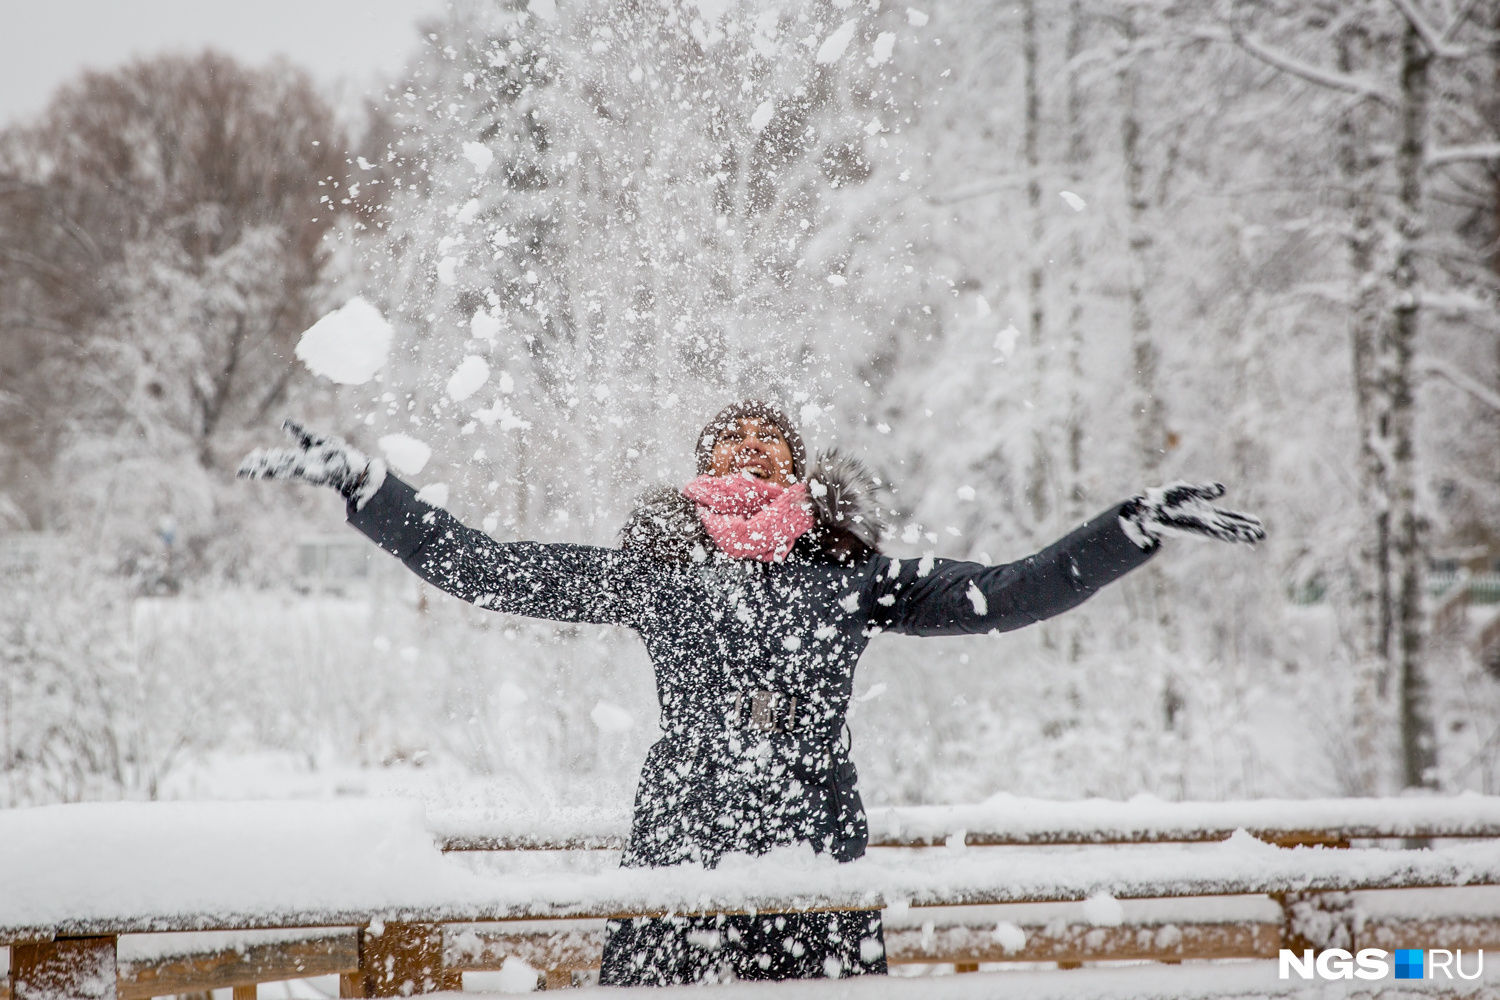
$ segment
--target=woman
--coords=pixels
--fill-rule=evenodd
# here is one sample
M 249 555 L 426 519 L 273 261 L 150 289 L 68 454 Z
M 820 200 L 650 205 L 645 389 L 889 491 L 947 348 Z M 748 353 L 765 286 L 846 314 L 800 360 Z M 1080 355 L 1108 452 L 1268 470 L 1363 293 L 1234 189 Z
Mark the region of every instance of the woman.
M 495 541 L 416 499 L 412 488 L 338 438 L 314 436 L 289 422 L 297 447 L 247 455 L 240 476 L 293 479 L 337 487 L 348 500 L 348 521 L 430 583 L 482 607 L 552 620 L 629 626 L 641 634 L 655 669 L 663 735 L 649 752 L 638 787 L 632 832 L 621 863 L 627 866 L 714 865 L 728 852 L 764 853 L 776 846 L 805 843 L 844 862 L 863 855 L 868 831 L 844 737 L 854 666 L 871 637 L 883 631 L 924 636 L 1006 631 L 1062 613 L 1153 556 L 1164 533 L 1185 533 L 1251 543 L 1264 537 L 1258 520 L 1210 506 L 1223 487 L 1179 485 L 1153 490 L 1113 507 L 1036 555 L 1002 567 L 935 558 L 896 560 L 879 553 L 880 525 L 872 478 L 852 459 L 827 451 L 808 470 L 802 438 L 780 409 L 748 400 L 725 409 L 705 427 L 697 446 L 698 476 L 681 490 L 659 489 L 644 496 L 622 533 L 621 548 Z M 607 984 L 668 984 L 728 978 L 779 979 L 886 972 L 879 911 L 610 921 L 600 977 Z

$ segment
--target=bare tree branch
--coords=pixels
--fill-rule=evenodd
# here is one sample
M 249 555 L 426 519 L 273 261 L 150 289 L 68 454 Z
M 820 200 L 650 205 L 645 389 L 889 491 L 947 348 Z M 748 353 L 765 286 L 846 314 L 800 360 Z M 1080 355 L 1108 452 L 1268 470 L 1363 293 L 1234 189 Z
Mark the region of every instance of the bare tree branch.
M 1438 33 L 1426 20 L 1410 0 L 1390 0 L 1411 26 L 1416 30 L 1431 53 L 1439 58 L 1462 58 L 1468 55 L 1467 48 L 1450 46 L 1445 40 L 1445 36 Z
M 1478 4 L 1478 0 L 1466 0 L 1462 7 L 1455 13 L 1447 27 L 1444 31 L 1442 37 L 1443 42 L 1451 42 Z
M 1374 100 L 1388 107 L 1396 107 L 1395 98 L 1370 81 L 1321 68 L 1288 55 L 1274 51 L 1255 39 L 1237 30 L 1232 30 L 1231 36 L 1235 44 L 1252 56 L 1273 67 L 1317 85 Z
M 1500 158 L 1500 143 L 1486 143 L 1473 145 L 1443 148 L 1430 151 L 1425 158 L 1425 164 L 1428 168 L 1452 163 L 1495 160 Z
M 1429 358 L 1420 358 L 1415 366 L 1422 374 L 1442 378 L 1483 404 L 1500 413 L 1500 394 L 1482 384 L 1468 375 L 1440 360 Z

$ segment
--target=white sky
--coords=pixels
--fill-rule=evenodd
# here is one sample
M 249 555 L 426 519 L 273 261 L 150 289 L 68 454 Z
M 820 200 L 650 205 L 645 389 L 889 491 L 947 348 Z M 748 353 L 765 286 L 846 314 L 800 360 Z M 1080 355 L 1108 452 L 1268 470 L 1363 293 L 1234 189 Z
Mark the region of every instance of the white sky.
M 86 68 L 109 69 L 133 58 L 165 52 L 195 53 L 210 45 L 255 66 L 281 54 L 310 72 L 332 95 L 359 94 L 376 86 L 381 74 L 398 71 L 417 44 L 416 21 L 442 12 L 445 0 L 0 0 L 0 127 L 36 116 L 44 107 L 54 90 Z

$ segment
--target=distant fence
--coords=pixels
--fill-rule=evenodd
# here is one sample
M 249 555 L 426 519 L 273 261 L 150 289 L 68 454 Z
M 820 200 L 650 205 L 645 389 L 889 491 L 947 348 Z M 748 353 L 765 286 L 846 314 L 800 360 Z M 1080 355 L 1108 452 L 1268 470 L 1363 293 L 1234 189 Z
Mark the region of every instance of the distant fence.
M 402 802 L 125 804 L 51 807 L 0 812 L 0 943 L 11 946 L 10 994 L 20 1000 L 140 998 L 226 987 L 248 1000 L 259 982 L 338 974 L 343 996 L 387 996 L 461 988 L 463 972 L 495 970 L 514 957 L 541 971 L 552 988 L 597 965 L 606 917 L 883 908 L 888 958 L 891 963 L 947 964 L 966 972 L 990 962 L 1052 962 L 1066 968 L 1093 961 L 1273 958 L 1282 947 L 1500 947 L 1500 910 L 1444 917 L 1424 908 L 1364 915 L 1353 892 L 1500 885 L 1500 797 L 1457 798 L 1199 803 L 1043 802 L 1005 797 L 978 805 L 873 811 L 873 842 L 895 848 L 943 844 L 944 850 L 881 850 L 845 866 L 801 852 L 720 867 L 614 870 L 602 874 L 494 875 L 443 857 L 438 848 L 598 849 L 620 841 L 620 817 L 574 818 L 571 832 L 555 818 L 531 817 L 544 836 L 518 837 L 514 818 L 481 813 L 425 815 Z M 121 934 L 287 930 L 278 940 L 242 940 L 212 948 L 161 948 L 147 961 L 119 948 Z M 1384 849 L 1360 841 L 1421 838 L 1474 840 L 1427 851 Z M 1066 920 L 1030 904 L 1086 904 Z M 1275 843 L 1352 845 L 1339 850 L 1275 847 Z

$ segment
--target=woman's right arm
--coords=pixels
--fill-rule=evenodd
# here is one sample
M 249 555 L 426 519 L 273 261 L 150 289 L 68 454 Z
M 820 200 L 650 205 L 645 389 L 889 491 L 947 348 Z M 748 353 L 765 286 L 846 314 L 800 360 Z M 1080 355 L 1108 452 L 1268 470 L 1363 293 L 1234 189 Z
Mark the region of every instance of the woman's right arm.
M 639 560 L 620 550 L 578 545 L 525 542 L 500 543 L 464 525 L 445 511 L 418 500 L 412 487 L 388 473 L 379 489 L 360 506 L 352 498 L 348 504 L 348 522 L 399 559 L 424 580 L 461 599 L 493 610 L 565 622 L 632 625 L 640 605 L 636 592 L 642 585 Z

